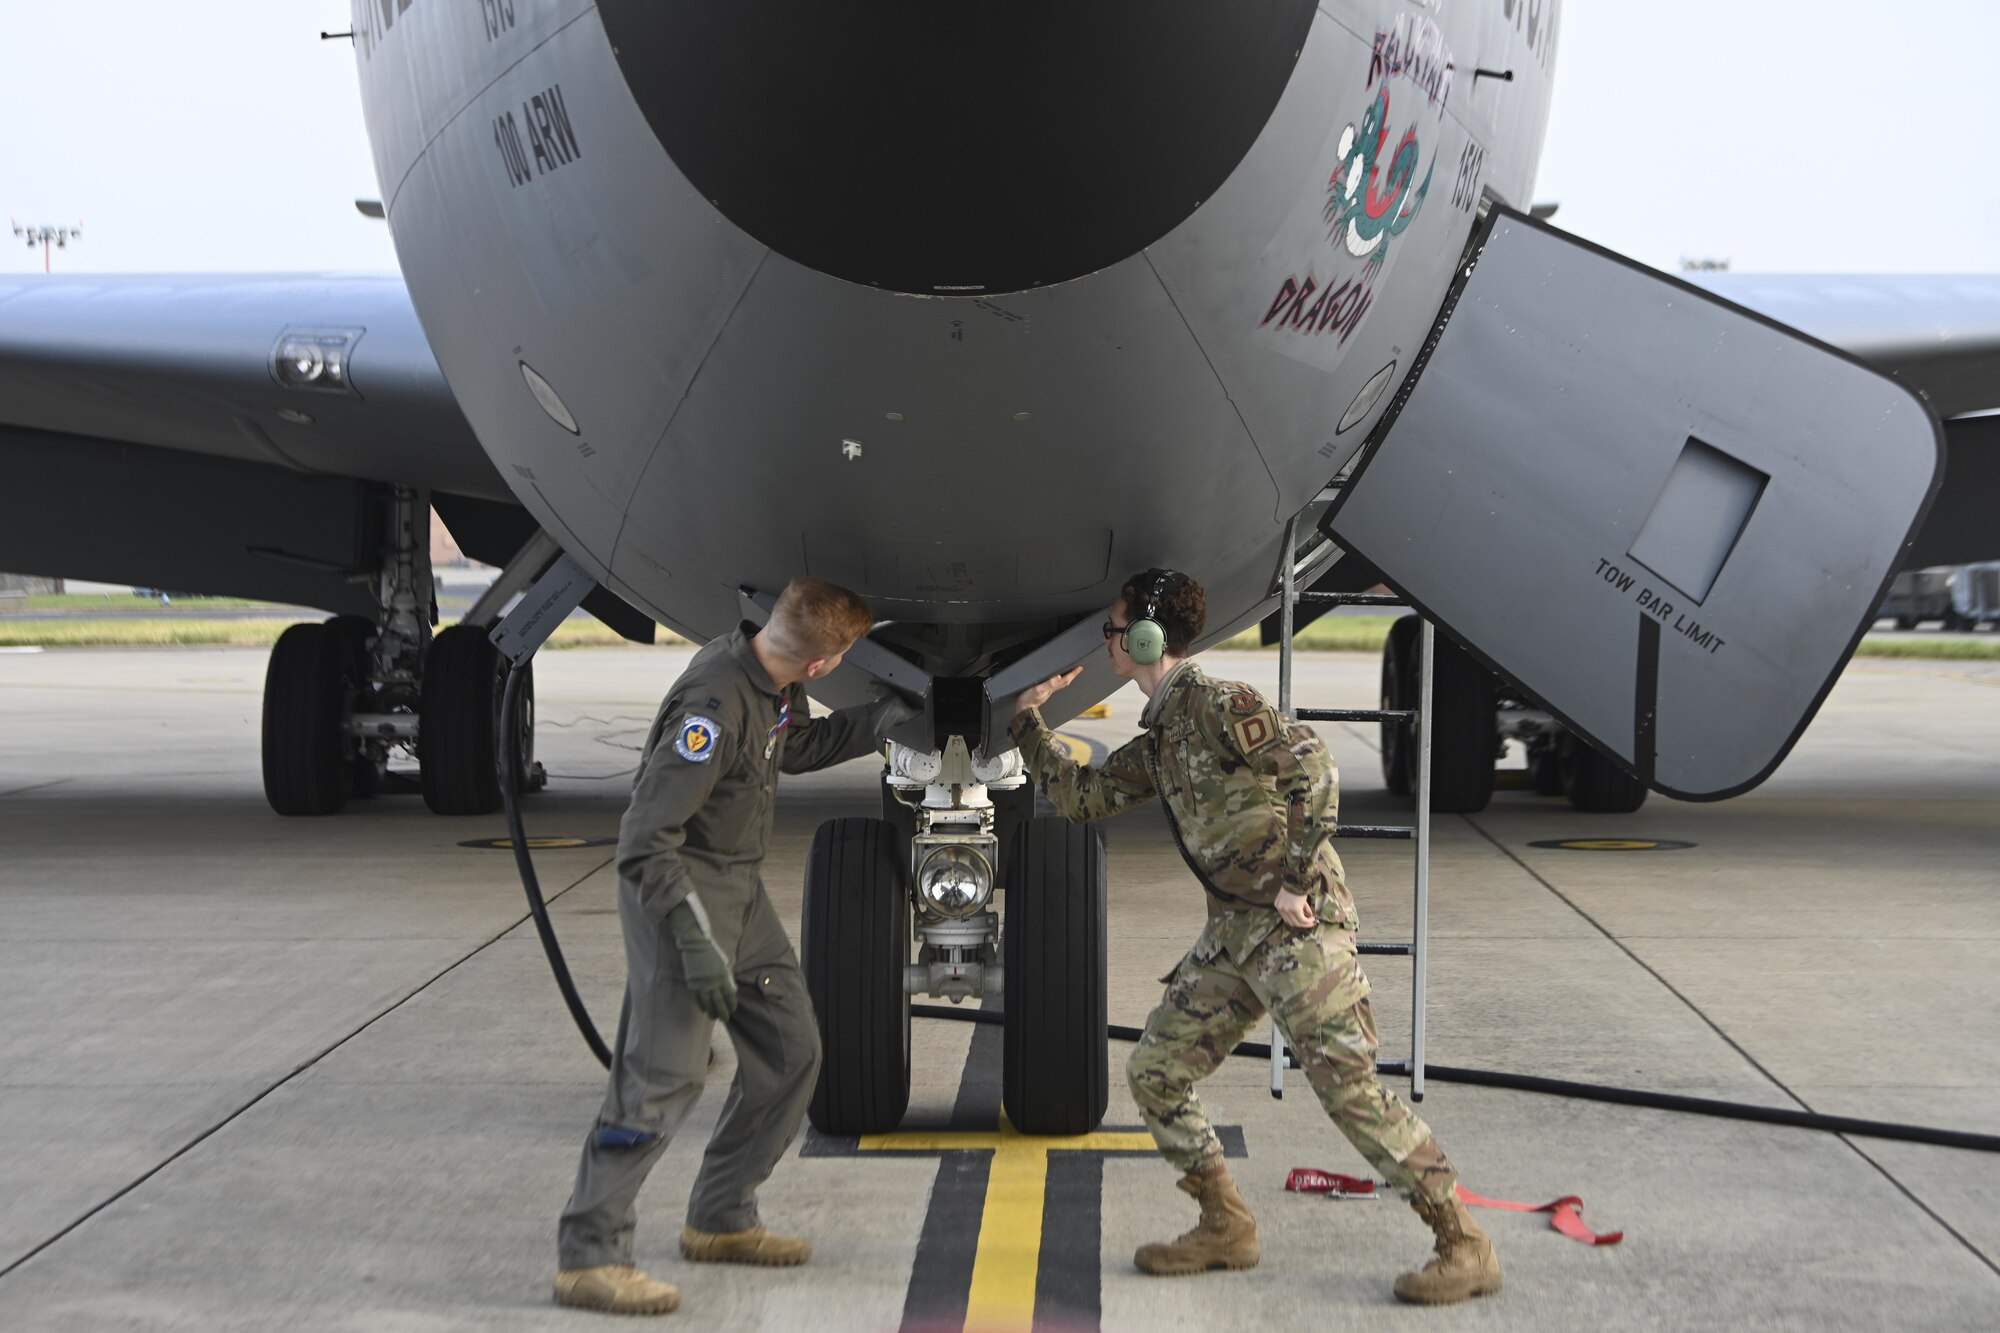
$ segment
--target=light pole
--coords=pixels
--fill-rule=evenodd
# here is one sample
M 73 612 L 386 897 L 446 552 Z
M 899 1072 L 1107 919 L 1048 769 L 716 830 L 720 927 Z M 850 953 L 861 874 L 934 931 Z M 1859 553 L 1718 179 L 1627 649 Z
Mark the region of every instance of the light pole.
M 68 241 L 74 238 L 80 239 L 82 232 L 80 225 L 72 227 L 54 227 L 48 226 L 24 227 L 15 222 L 13 229 L 15 236 L 24 238 L 30 250 L 39 244 L 44 249 L 45 273 L 51 271 L 51 248 L 66 248 Z

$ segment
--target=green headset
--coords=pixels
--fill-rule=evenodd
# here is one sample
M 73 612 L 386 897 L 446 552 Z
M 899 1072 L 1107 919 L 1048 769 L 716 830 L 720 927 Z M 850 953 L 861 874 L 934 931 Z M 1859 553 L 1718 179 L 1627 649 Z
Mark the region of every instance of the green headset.
M 1168 579 L 1177 579 L 1184 584 L 1188 577 L 1168 569 L 1155 569 L 1145 597 L 1145 603 L 1140 616 L 1125 627 L 1124 639 L 1126 652 L 1136 664 L 1145 665 L 1157 663 L 1165 654 L 1168 634 L 1158 618 L 1161 598 L 1166 594 Z

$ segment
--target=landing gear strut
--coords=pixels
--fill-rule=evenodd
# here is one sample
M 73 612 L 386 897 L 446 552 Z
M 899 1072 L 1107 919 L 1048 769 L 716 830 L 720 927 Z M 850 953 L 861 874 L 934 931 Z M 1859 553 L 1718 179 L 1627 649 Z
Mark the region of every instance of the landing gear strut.
M 465 623 L 432 635 L 438 612 L 429 558 L 429 499 L 424 492 L 397 486 L 389 495 L 381 566 L 375 578 L 377 617 L 338 616 L 322 624 L 294 625 L 282 635 L 267 666 L 262 739 L 265 792 L 274 811 L 291 816 L 337 813 L 349 799 L 373 796 L 385 786 L 389 756 L 398 748 L 418 758 L 427 807 L 439 814 L 486 814 L 500 808 L 498 769 L 504 663 L 485 635 L 501 604 L 552 560 L 557 548 L 540 535 L 514 560 Z M 525 791 L 537 789 L 544 777 L 532 759 L 533 687 L 531 678 L 522 680 L 521 721 L 510 741 Z

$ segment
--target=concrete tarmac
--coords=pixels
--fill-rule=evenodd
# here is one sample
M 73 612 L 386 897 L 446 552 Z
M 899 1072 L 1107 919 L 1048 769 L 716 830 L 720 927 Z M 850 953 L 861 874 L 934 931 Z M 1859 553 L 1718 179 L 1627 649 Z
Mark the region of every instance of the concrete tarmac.
M 278 819 L 263 803 L 258 772 L 261 650 L 189 649 L 0 655 L 0 1327 L 8 1329 L 602 1329 L 603 1318 L 550 1306 L 554 1222 L 604 1085 L 549 982 L 507 853 L 458 845 L 503 833 L 500 819 L 438 820 L 413 796 L 383 796 L 328 819 Z M 1431 1081 L 1421 1110 L 1477 1192 L 1534 1203 L 1578 1193 L 1588 1224 L 1627 1232 L 1616 1248 L 1576 1245 L 1533 1214 L 1487 1213 L 1508 1281 L 1499 1296 L 1445 1311 L 1396 1306 L 1388 1284 L 1427 1254 L 1429 1234 L 1398 1202 L 1332 1202 L 1282 1191 L 1290 1166 L 1365 1171 L 1294 1072 L 1284 1100 L 1270 1098 L 1265 1062 L 1235 1059 L 1203 1087 L 1212 1118 L 1241 1132 L 1237 1173 L 1263 1227 L 1258 1270 L 1165 1282 L 1135 1272 L 1131 1250 L 1193 1223 L 1172 1171 L 1149 1154 L 1048 1152 L 1020 1142 L 883 1156 L 809 1138 L 765 1190 L 766 1220 L 815 1238 L 814 1263 L 792 1271 L 686 1265 L 675 1245 L 686 1189 L 734 1063 L 722 1040 L 713 1085 L 641 1198 L 640 1263 L 684 1288 L 674 1326 L 732 1328 L 1292 1328 L 1992 1329 L 2000 1319 L 2000 1157 Z M 1633 817 L 1581 817 L 1560 800 L 1504 791 L 1482 815 L 1439 818 L 1434 852 L 1429 1060 L 1992 1133 L 2000 1118 L 2000 665 L 1877 661 L 1852 666 L 1791 758 L 1758 792 L 1715 806 L 1653 800 Z M 649 716 L 685 649 L 550 652 L 537 663 L 541 753 L 553 781 L 526 806 L 533 835 L 612 835 Z M 1155 809 L 1111 821 L 1111 1021 L 1141 1025 L 1204 910 Z M 609 1024 L 623 978 L 607 846 L 539 853 L 558 928 L 594 1014 Z M 918 1021 L 911 1127 L 993 1116 L 998 1043 L 966 1024 Z M 875 771 L 863 762 L 785 782 L 766 881 L 795 924 L 806 848 L 821 819 L 876 810 Z M 1402 938 L 1411 927 L 1407 847 L 1343 843 L 1368 939 Z M 1350 822 L 1397 822 L 1367 730 L 1330 726 Z M 1362 706 L 1377 688 L 1371 657 L 1302 658 L 1300 703 Z M 1410 1030 L 1408 963 L 1369 959 L 1386 1058 L 1405 1054 Z M 1685 850 L 1587 853 L 1531 845 L 1580 836 L 1680 840 Z M 1066 728 L 1101 748 L 1131 735 L 1140 701 L 1127 690 L 1108 718 Z M 1215 654 L 1210 673 L 1273 684 L 1275 657 Z M 1115 1043 L 1109 1132 L 1136 1128 Z M 1000 1207 L 997 1200 L 1046 1171 L 1045 1207 Z

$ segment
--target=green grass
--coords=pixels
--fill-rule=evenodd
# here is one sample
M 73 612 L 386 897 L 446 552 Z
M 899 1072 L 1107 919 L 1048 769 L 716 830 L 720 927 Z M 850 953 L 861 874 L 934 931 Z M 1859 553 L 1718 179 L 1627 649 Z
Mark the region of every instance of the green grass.
M 164 616 L 158 618 L 103 620 L 72 619 L 56 620 L 0 620 L 0 647 L 108 647 L 200 645 L 269 646 L 296 618 L 225 620 Z M 613 630 L 593 618 L 579 615 L 561 625 L 545 646 L 550 649 L 631 646 Z M 660 643 L 679 643 L 678 637 L 660 629 Z
M 269 646 L 296 617 L 227 620 L 188 615 L 164 614 L 140 619 L 0 619 L 0 646 L 93 647 L 204 645 Z M 1971 638 L 1936 636 L 1905 638 L 1864 637 L 1857 657 L 1941 660 L 2000 660 L 2000 634 Z M 1380 653 L 1394 615 L 1322 616 L 1299 633 L 1296 646 L 1305 651 Z M 579 613 L 564 623 L 547 644 L 551 649 L 624 646 L 627 642 L 595 618 Z M 1254 628 L 1219 646 L 1231 650 L 1261 650 Z M 661 644 L 682 642 L 663 628 L 658 631 Z
M 278 604 L 231 597 L 174 597 L 170 607 L 160 608 L 156 599 L 121 593 L 85 593 L 35 594 L 24 597 L 0 597 L 0 610 L 83 611 L 101 609 L 138 610 L 157 609 L 168 613 L 180 609 L 231 608 L 265 606 Z
M 1928 637 L 1913 639 L 1891 639 L 1865 636 L 1856 652 L 1856 657 L 1895 658 L 1941 660 L 2000 660 L 2000 633 L 1989 637 L 1971 638 Z
M 1380 652 L 1392 623 L 1399 617 L 1392 615 L 1330 615 L 1318 618 L 1301 630 L 1295 638 L 1295 647 L 1307 651 Z M 1260 650 L 1259 630 L 1252 628 L 1218 646 L 1232 650 Z

